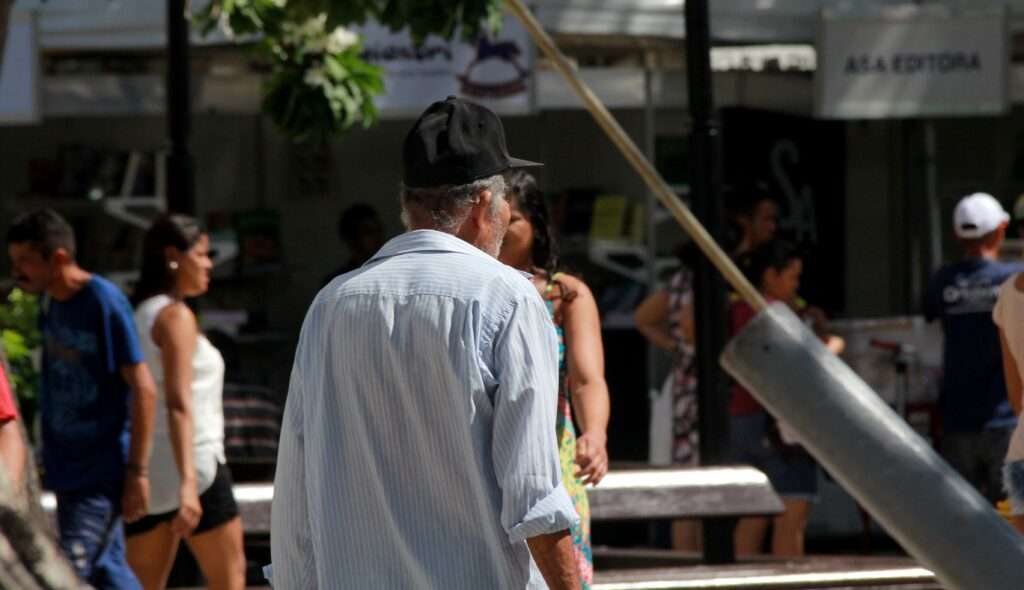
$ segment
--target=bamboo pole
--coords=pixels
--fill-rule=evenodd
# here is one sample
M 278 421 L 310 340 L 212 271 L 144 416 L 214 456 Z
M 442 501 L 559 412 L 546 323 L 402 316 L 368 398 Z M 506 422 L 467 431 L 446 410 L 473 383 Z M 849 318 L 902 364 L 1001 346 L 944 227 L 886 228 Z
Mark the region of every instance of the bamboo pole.
M 581 78 L 544 29 L 521 0 L 506 0 L 506 5 L 523 24 L 536 44 L 552 62 L 597 122 L 654 194 L 672 214 L 685 231 L 737 292 L 757 312 L 762 311 L 767 305 L 762 295 L 747 279 L 660 175 L 616 120 Z

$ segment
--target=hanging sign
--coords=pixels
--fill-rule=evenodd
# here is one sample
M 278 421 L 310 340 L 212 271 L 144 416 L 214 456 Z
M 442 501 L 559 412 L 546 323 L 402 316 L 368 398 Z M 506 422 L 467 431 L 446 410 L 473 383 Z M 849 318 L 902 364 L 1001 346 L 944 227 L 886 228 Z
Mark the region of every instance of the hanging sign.
M 358 30 L 363 36 L 364 59 L 384 69 L 385 94 L 375 101 L 384 116 L 416 116 L 432 102 L 454 95 L 482 104 L 500 114 L 526 114 L 532 111 L 532 47 L 528 34 L 515 19 L 506 18 L 500 32 L 494 36 L 483 36 L 472 42 L 460 41 L 458 35 L 451 41 L 430 35 L 420 46 L 415 45 L 407 31 L 392 32 L 379 24 L 367 24 Z
M 823 13 L 818 40 L 818 69 L 816 75 L 816 109 L 819 117 L 842 119 L 868 119 L 943 116 L 995 115 L 1005 113 L 1009 106 L 1008 91 L 1009 50 L 1007 20 L 1005 10 L 953 14 L 910 8 L 867 16 L 840 16 L 827 11 Z

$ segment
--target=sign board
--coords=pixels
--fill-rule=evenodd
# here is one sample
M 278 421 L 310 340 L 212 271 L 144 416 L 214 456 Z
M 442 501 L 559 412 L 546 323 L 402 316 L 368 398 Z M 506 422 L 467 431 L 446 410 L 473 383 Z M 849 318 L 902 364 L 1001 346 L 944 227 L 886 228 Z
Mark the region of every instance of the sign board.
M 35 14 L 27 11 L 11 10 L 0 72 L 0 125 L 9 124 L 26 124 L 37 123 L 41 117 L 39 93 L 40 73 L 37 30 Z
M 364 56 L 368 61 L 384 69 L 385 94 L 378 98 L 377 104 L 383 116 L 417 116 L 432 102 L 454 95 L 482 104 L 499 114 L 527 114 L 533 110 L 532 44 L 526 30 L 514 18 L 506 18 L 500 32 L 494 37 L 484 37 L 472 43 L 460 41 L 458 35 L 451 42 L 435 36 L 428 37 L 418 48 L 407 31 L 393 32 L 378 24 L 367 24 L 358 30 L 363 36 Z
M 1005 10 L 943 14 L 932 11 L 911 9 L 864 16 L 841 16 L 827 12 L 823 13 L 818 42 L 818 70 L 816 76 L 816 112 L 820 118 L 867 119 L 944 116 L 995 115 L 1005 113 L 1009 106 L 1008 77 L 1009 49 L 1007 19 Z

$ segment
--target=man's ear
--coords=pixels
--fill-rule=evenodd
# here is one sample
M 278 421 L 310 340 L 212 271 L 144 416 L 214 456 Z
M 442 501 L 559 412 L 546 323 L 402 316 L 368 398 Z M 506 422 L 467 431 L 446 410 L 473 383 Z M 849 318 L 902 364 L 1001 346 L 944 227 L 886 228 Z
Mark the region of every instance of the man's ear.
M 50 257 L 50 261 L 56 265 L 63 266 L 72 263 L 73 259 L 67 249 L 60 247 L 54 250 Z
M 490 213 L 492 204 L 492 194 L 490 190 L 486 189 L 480 192 L 479 197 L 472 210 L 470 216 L 474 224 L 478 227 L 482 227 L 488 223 L 491 217 Z

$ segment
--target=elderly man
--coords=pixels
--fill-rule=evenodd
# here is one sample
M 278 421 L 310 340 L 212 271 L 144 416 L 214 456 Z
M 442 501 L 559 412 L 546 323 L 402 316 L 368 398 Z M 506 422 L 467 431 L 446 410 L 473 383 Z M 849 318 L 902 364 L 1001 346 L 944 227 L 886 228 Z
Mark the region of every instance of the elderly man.
M 579 588 L 568 529 L 578 517 L 562 485 L 554 432 L 558 370 L 555 334 L 544 304 L 527 278 L 495 259 L 510 218 L 503 172 L 536 164 L 508 157 L 501 120 L 485 108 L 453 97 L 430 106 L 411 129 L 404 143 L 403 219 L 410 231 L 390 241 L 361 268 L 338 277 L 320 292 L 307 313 L 295 358 L 280 443 L 272 518 L 273 586 L 279 590 L 322 588 Z

